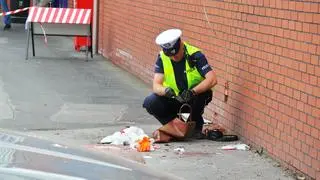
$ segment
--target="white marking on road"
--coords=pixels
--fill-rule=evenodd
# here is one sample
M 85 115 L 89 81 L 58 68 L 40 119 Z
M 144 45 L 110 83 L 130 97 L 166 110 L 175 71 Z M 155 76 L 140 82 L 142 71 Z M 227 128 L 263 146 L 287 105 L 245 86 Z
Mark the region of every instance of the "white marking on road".
M 13 149 L 7 148 L 0 148 L 0 161 L 1 159 L 0 167 L 6 167 L 10 164 L 11 164 L 14 158 L 14 153 L 17 152 Z
M 37 179 L 41 179 L 58 180 L 62 179 L 67 180 L 85 180 L 87 179 L 83 178 L 71 176 L 59 174 L 46 172 L 42 171 L 30 170 L 32 169 L 17 168 L 13 167 L 15 168 L 0 168 L 0 173 L 3 174 L 11 174 L 15 176 L 19 175 L 20 176 L 25 176 L 30 177 L 30 176 Z
M 118 165 L 105 162 L 96 160 L 89 158 L 78 156 L 76 155 L 59 152 L 43 149 L 27 146 L 15 144 L 5 143 L 0 142 L 0 147 L 9 148 L 11 148 L 17 150 L 30 152 L 40 154 L 57 157 L 62 158 L 79 161 L 92 164 L 110 167 L 110 168 L 114 168 L 128 171 L 132 171 L 132 169 Z

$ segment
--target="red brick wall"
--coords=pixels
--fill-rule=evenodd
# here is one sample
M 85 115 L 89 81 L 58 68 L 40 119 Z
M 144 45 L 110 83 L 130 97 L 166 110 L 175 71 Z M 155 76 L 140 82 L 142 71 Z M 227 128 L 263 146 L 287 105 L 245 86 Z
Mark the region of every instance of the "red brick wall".
M 294 168 L 298 169 L 313 178 L 320 179 L 320 57 L 320 7 L 319 0 L 298 1 L 290 0 L 188 0 L 163 0 L 159 1 L 141 0 L 110 0 L 100 1 L 99 28 L 99 52 L 120 66 L 150 83 L 153 76 L 153 66 L 159 49 L 153 41 L 159 32 L 168 28 L 177 27 L 183 29 L 183 38 L 202 49 L 218 76 L 218 84 L 215 89 L 214 100 L 206 110 L 206 117 L 223 124 L 230 131 L 237 133 L 246 142 L 266 149 L 269 154 Z M 230 86 L 230 95 L 228 101 L 224 103 L 224 85 L 227 80 Z M 207 22 L 205 12 L 207 12 L 209 23 Z

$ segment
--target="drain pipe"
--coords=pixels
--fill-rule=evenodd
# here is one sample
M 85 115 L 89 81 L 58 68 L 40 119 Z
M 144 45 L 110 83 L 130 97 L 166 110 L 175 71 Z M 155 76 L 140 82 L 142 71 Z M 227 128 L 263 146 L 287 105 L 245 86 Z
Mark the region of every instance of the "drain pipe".
M 97 37 L 98 21 L 98 12 L 99 8 L 98 4 L 99 4 L 98 0 L 94 0 L 94 4 L 93 11 L 94 12 L 93 17 L 93 24 L 92 33 L 93 31 L 92 38 L 93 40 L 92 44 L 93 52 L 95 55 L 97 52 Z

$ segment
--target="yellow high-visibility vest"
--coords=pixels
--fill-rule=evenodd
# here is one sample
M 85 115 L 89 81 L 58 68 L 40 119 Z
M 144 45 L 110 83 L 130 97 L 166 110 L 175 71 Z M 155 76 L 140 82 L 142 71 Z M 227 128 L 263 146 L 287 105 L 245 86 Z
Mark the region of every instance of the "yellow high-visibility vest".
M 163 64 L 164 72 L 164 77 L 163 86 L 172 88 L 175 91 L 176 95 L 179 95 L 180 91 L 176 83 L 174 71 L 170 57 L 166 56 L 161 50 L 160 55 Z M 196 67 L 192 67 L 192 69 L 189 65 L 188 60 L 186 60 L 185 63 L 185 68 L 187 77 L 188 89 L 190 89 L 194 87 L 204 80 L 204 79 L 198 71 Z M 185 52 L 189 57 L 193 55 L 195 53 L 200 51 L 201 50 L 196 47 L 192 46 L 185 42 L 184 42 L 187 52 Z

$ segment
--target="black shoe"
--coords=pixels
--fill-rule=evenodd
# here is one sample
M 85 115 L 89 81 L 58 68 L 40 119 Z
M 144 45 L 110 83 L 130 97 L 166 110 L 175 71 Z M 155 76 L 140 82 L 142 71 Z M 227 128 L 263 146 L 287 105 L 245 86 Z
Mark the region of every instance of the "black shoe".
M 201 133 L 203 132 L 199 130 L 195 130 L 192 135 L 191 138 L 194 139 L 205 139 L 206 138 L 205 134 Z
M 223 137 L 223 133 L 221 131 L 215 130 L 210 130 L 206 132 L 206 135 L 207 139 L 212 140 L 216 140 L 222 137 Z
M 234 135 L 223 135 L 223 133 L 217 130 L 210 130 L 206 132 L 206 138 L 213 141 L 228 142 L 232 141 L 236 141 L 238 140 L 238 136 Z
M 10 24 L 6 24 L 4 27 L 4 31 L 7 30 L 11 29 L 11 25 Z

